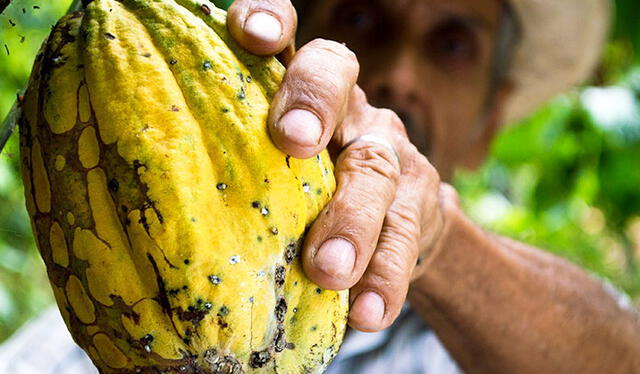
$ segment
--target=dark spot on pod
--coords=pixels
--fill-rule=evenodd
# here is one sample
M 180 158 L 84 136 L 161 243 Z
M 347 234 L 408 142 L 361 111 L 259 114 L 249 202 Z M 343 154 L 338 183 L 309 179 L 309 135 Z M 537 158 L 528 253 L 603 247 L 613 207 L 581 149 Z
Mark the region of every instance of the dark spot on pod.
M 310 190 L 310 184 L 305 182 L 305 183 L 302 184 L 303 191 L 305 192 L 309 192 Z
M 26 40 L 26 36 L 22 35 L 20 35 L 20 42 L 22 45 L 25 41 Z
M 253 82 L 252 81 L 252 77 L 251 76 L 247 76 L 246 78 L 246 82 L 249 83 Z
M 210 15 L 211 13 L 211 9 L 205 4 L 201 4 L 200 9 L 205 15 Z
M 317 294 L 321 294 L 322 293 L 322 289 L 318 288 L 317 287 L 315 291 Z
M 145 334 L 140 340 L 141 343 L 145 345 L 149 344 L 149 343 L 153 342 L 154 338 L 153 335 L 149 334 Z
M 228 113 L 229 111 L 229 109 L 227 108 L 223 108 L 222 111 L 224 113 Z
M 209 61 L 205 61 L 202 66 L 203 66 L 203 70 L 207 71 L 208 70 L 212 69 L 212 63 Z
M 256 209 L 260 207 L 260 203 L 257 201 L 253 201 L 251 204 L 252 208 L 256 208 Z
M 186 345 L 190 345 L 191 343 L 191 338 L 187 337 L 185 337 L 182 339 L 183 341 Z
M 217 285 L 221 283 L 222 281 L 220 277 L 216 275 L 209 275 L 208 277 L 209 281 L 215 285 Z
M 420 255 L 417 259 L 416 264 L 416 266 L 420 266 L 421 265 L 423 261 L 423 257 L 421 256 Z
M 114 193 L 118 191 L 119 187 L 119 182 L 114 178 L 113 178 L 109 180 L 108 184 L 108 188 Z
M 291 156 L 287 155 L 285 159 L 286 163 L 288 168 L 290 168 L 290 160 Z
M 170 60 L 169 63 L 170 65 L 174 65 L 177 64 L 178 61 L 174 59 Z
M 226 190 L 228 186 L 224 183 L 218 183 L 216 186 L 217 189 L 221 191 Z
M 295 349 L 295 344 L 290 342 L 287 342 L 286 345 L 286 349 L 293 350 Z
M 180 289 L 175 288 L 177 289 L 172 289 L 168 290 L 168 294 L 171 296 L 176 296 L 180 291 Z
M 40 9 L 40 6 L 35 5 L 34 4 L 33 9 L 39 10 L 37 9 Z
M 203 361 L 209 367 L 205 368 L 205 373 L 216 374 L 242 374 L 243 370 L 241 365 L 236 359 L 231 356 L 225 356 L 223 357 L 219 356 L 217 350 L 212 348 L 206 351 L 203 355 Z
M 257 237 L 257 241 L 260 242 L 263 240 L 262 236 L 258 235 Z
M 278 235 L 278 231 L 277 227 L 273 226 L 275 227 L 270 228 L 272 229 L 270 230 L 273 235 Z
M 297 286 L 298 285 L 298 281 L 295 281 L 294 284 L 294 286 Z
M 319 187 L 316 191 L 316 192 L 317 195 L 321 195 L 322 193 L 322 191 Z
M 293 308 L 293 313 L 297 313 L 298 309 L 297 308 Z
M 171 111 L 174 112 L 178 112 L 180 111 L 179 107 L 175 106 L 177 105 L 172 105 L 171 107 Z
M 260 368 L 270 361 L 271 357 L 271 354 L 266 350 L 258 352 L 252 352 L 250 356 L 249 365 L 253 368 Z
M 183 261 L 185 265 L 189 265 L 190 264 L 190 260 L 188 259 L 186 259 Z
M 224 304 L 219 310 L 217 314 L 220 317 L 224 317 L 228 315 L 229 313 L 229 309 Z
M 219 326 L 219 327 L 223 329 L 228 327 L 228 323 L 225 322 L 223 317 L 222 317 L 218 315 L 217 323 Z
M 196 222 L 196 218 L 194 217 L 192 217 L 191 220 L 191 222 Z
M 188 321 L 193 324 L 197 324 L 205 318 L 209 311 L 201 306 L 196 306 L 190 305 L 185 312 L 180 308 L 177 309 L 177 313 L 180 320 L 184 321 Z
M 66 60 L 65 56 L 61 54 L 58 54 L 51 58 L 51 63 L 53 67 L 58 67 L 64 65 L 64 64 L 66 61 Z
M 10 51 L 7 45 L 8 44 L 4 44 L 4 47 L 6 52 L 8 56 L 10 55 Z
M 281 297 L 278 302 L 275 308 L 275 312 L 276 320 L 281 323 L 284 322 L 284 318 L 287 310 L 287 305 L 286 300 L 282 297 Z
M 293 261 L 296 255 L 297 251 L 297 245 L 295 241 L 291 241 L 287 246 L 285 252 L 285 260 L 287 264 L 291 264 Z
M 286 347 L 287 343 L 285 339 L 285 335 L 284 330 L 283 328 L 279 328 L 274 342 L 274 348 L 276 352 L 282 352 Z
M 246 97 L 246 93 L 244 88 L 243 86 L 237 96 L 238 99 L 240 100 L 244 100 Z
M 311 327 L 310 330 L 311 331 L 316 331 L 317 329 L 317 325 L 315 325 Z
M 190 288 L 186 285 L 185 284 L 182 288 L 182 290 L 187 290 Z
M 274 275 L 276 286 L 281 287 L 284 285 L 286 273 L 284 266 L 278 266 L 275 271 L 275 275 Z
M 112 34 L 107 32 L 106 34 L 105 32 L 105 35 L 106 39 L 110 40 L 114 40 L 117 38 Z
M 151 53 L 147 52 L 147 53 L 142 54 L 142 56 L 147 58 L 151 57 Z
M 264 183 L 269 184 L 270 182 L 271 181 L 267 178 L 265 178 L 264 181 Z

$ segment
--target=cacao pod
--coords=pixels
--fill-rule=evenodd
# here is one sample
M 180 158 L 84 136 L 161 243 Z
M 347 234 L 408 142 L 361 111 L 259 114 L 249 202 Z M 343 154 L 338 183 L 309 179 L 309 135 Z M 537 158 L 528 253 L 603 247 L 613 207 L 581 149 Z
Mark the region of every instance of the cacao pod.
M 93 0 L 84 10 L 61 18 L 36 59 L 20 119 L 22 170 L 26 199 L 34 233 L 60 310 L 75 341 L 85 350 L 102 373 L 314 373 L 323 371 L 337 352 L 346 327 L 348 293 L 321 289 L 304 276 L 298 254 L 306 230 L 331 197 L 335 188 L 332 163 L 326 151 L 314 159 L 293 159 L 274 147 L 265 125 L 271 99 L 285 71 L 275 59 L 252 56 L 241 50 L 227 32 L 224 11 L 196 0 Z

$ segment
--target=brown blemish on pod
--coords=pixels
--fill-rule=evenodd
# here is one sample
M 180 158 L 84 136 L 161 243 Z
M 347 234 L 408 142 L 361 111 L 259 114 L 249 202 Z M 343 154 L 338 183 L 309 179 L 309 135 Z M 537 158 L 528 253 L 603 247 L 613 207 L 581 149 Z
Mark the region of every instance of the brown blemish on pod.
M 61 227 L 58 223 L 54 221 L 50 229 L 49 237 L 49 241 L 51 249 L 51 253 L 53 262 L 61 266 L 66 267 L 69 265 L 69 257 L 68 248 L 65 240 L 64 233 Z
M 65 288 L 65 292 L 69 301 L 69 303 L 75 314 L 82 323 L 86 324 L 90 324 L 94 322 L 96 317 L 94 304 L 93 304 L 79 278 L 72 274 L 67 281 Z
M 286 314 L 287 310 L 287 305 L 286 300 L 282 297 L 281 297 L 278 302 L 275 308 L 275 315 L 276 319 L 279 323 L 283 323 L 284 322 L 284 318 Z
M 277 266 L 274 275 L 275 284 L 279 287 L 281 287 L 285 284 L 286 271 L 284 267 L 285 266 Z
M 33 143 L 32 154 L 32 161 L 33 179 L 32 181 L 35 192 L 36 205 L 39 211 L 43 213 L 48 213 L 51 209 L 51 189 L 48 175 L 44 163 L 43 157 L 41 151 L 41 146 L 39 140 L 35 139 Z
M 96 348 L 99 355 L 102 360 L 110 367 L 114 369 L 120 369 L 124 368 L 127 364 L 127 358 L 117 346 L 113 342 L 107 335 L 103 333 L 98 333 L 93 338 L 93 343 Z
M 78 143 L 78 155 L 80 160 L 83 167 L 90 169 L 94 167 L 98 164 L 100 156 L 100 150 L 94 127 L 88 126 L 82 132 L 79 138 Z
M 252 352 L 250 356 L 249 365 L 253 368 L 260 368 L 267 364 L 271 359 L 271 355 L 269 351 L 268 350 L 265 350 L 261 351 L 256 351 Z
M 208 369 L 207 373 L 216 374 L 243 374 L 244 372 L 241 365 L 238 360 L 231 356 L 230 355 L 222 356 L 218 354 L 217 350 L 212 348 L 205 351 L 203 355 L 203 359 L 205 366 L 205 370 Z

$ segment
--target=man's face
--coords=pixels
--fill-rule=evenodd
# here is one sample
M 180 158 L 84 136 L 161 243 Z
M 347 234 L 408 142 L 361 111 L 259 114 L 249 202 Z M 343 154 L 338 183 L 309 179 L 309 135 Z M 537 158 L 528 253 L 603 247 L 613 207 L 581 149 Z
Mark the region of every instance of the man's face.
M 303 42 L 318 37 L 344 42 L 357 54 L 361 67 L 359 83 L 366 93 L 371 104 L 392 109 L 402 117 L 412 142 L 434 163 L 444 180 L 448 180 L 457 164 L 474 164 L 473 158 L 483 158 L 490 137 L 482 132 L 492 131 L 493 125 L 480 120 L 484 117 L 496 119 L 495 111 L 487 107 L 495 41 L 503 13 L 501 0 L 318 0 L 313 4 L 306 19 L 300 19 L 300 37 Z

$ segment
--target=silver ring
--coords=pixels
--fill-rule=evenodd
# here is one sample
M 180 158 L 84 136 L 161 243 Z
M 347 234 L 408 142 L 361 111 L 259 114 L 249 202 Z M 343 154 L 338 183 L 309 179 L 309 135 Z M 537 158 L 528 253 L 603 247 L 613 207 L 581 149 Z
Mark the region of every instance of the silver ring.
M 357 142 L 364 142 L 375 143 L 382 146 L 391 151 L 394 155 L 398 164 L 398 165 L 401 170 L 401 163 L 399 155 L 396 150 L 394 146 L 388 140 L 373 134 L 364 134 L 366 135 L 359 136 L 347 142 L 342 148 L 340 152 L 341 153 L 346 149 L 353 144 Z

